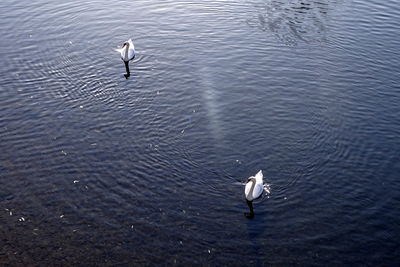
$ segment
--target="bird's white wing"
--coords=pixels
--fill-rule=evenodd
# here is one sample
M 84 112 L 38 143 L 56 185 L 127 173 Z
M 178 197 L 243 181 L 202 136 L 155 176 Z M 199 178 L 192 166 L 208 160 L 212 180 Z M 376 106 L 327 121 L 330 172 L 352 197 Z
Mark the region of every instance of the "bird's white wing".
M 256 184 L 256 185 L 253 191 L 253 198 L 255 199 L 261 196 L 262 192 L 263 192 L 263 188 L 262 184 Z
M 134 49 L 133 50 L 135 49 L 133 41 L 130 39 L 128 40 L 130 49 Z
M 252 182 L 248 182 L 245 186 L 245 195 L 246 197 L 249 193 L 251 188 Z
M 255 176 L 256 180 L 257 185 L 258 184 L 261 184 L 262 186 L 263 182 L 263 174 L 261 169 Z
M 128 56 L 129 60 L 133 59 L 135 56 L 135 51 L 133 49 L 129 49 L 128 52 Z
M 133 59 L 135 56 L 135 48 L 132 40 L 130 38 L 128 41 L 129 45 L 128 56 L 129 60 Z
M 125 54 L 124 49 L 125 51 L 124 46 L 123 48 L 119 48 L 115 49 L 114 50 L 120 54 L 122 60 L 124 60 L 124 52 Z

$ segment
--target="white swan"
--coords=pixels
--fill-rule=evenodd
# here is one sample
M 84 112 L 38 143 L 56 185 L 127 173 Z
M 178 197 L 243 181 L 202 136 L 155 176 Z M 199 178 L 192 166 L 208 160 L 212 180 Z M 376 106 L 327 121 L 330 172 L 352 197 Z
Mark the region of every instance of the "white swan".
M 127 40 L 129 41 L 124 42 L 122 48 L 116 49 L 115 50 L 120 53 L 121 57 L 121 59 L 125 62 L 127 62 L 135 58 L 135 48 L 133 43 L 131 39 Z
M 124 74 L 124 75 L 127 80 L 130 75 L 129 65 L 129 61 L 135 58 L 135 48 L 133 43 L 131 39 L 127 40 L 129 41 L 124 42 L 122 48 L 116 49 L 114 50 L 120 53 L 121 58 L 124 62 L 126 69 L 127 74 Z
M 249 177 L 246 183 L 245 188 L 245 194 L 246 200 L 251 201 L 260 197 L 263 191 L 263 174 L 261 169 L 255 176 L 253 176 Z

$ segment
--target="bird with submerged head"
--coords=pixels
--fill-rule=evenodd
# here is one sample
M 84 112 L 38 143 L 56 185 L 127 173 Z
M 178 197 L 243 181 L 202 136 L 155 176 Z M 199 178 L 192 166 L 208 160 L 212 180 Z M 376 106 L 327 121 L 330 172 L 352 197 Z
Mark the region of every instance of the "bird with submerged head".
M 245 193 L 246 201 L 249 207 L 250 211 L 250 213 L 245 213 L 244 215 L 248 218 L 253 218 L 254 216 L 253 206 L 252 204 L 253 200 L 259 198 L 262 194 L 264 188 L 263 183 L 263 174 L 261 169 L 255 176 L 252 176 L 248 178 L 245 184 Z
M 126 69 L 126 73 L 125 76 L 127 79 L 130 75 L 129 66 L 129 61 L 135 58 L 135 48 L 132 40 L 130 38 L 128 41 L 124 42 L 121 48 L 117 49 L 114 50 L 118 52 L 119 52 L 122 60 L 124 61 Z

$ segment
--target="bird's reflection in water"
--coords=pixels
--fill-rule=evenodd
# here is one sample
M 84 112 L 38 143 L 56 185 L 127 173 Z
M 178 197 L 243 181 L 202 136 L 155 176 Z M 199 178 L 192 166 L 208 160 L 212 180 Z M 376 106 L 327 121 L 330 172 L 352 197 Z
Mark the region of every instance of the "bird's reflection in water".
M 124 61 L 125 66 L 126 70 L 126 74 L 124 74 L 124 76 L 127 80 L 130 76 L 129 62 L 128 61 Z
M 246 200 L 247 205 L 248 205 L 250 213 L 249 211 L 249 213 L 245 212 L 244 215 L 246 218 L 250 219 L 254 218 L 253 202 L 253 201 Z

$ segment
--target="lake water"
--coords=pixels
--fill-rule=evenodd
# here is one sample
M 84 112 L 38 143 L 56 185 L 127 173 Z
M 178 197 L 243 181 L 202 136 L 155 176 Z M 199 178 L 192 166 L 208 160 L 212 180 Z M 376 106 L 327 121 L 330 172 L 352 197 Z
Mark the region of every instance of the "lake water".
M 400 245 L 400 50 L 400 8 L 398 1 L 334 0 L 307 0 L 155 1 L 3 0 L 0 4 L 1 17 L 0 32 L 0 265 L 156 265 L 205 266 L 372 265 L 399 265 Z M 255 218 L 249 220 L 242 215 L 247 209 L 242 182 L 262 168 L 271 193 L 254 202 Z M 134 40 L 138 56 L 130 62 L 131 78 L 124 79 L 125 66 L 114 49 L 130 38 Z

